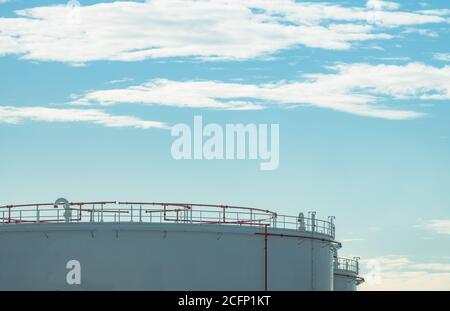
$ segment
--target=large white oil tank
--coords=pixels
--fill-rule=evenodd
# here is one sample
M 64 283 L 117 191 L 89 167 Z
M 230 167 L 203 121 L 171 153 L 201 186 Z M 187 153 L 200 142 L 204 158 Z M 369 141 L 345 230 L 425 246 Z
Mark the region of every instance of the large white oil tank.
M 55 203 L 0 206 L 0 290 L 333 290 L 333 250 L 338 244 L 334 239 L 335 231 L 333 222 L 316 219 L 313 213 L 312 217 L 279 215 L 270 211 L 251 208 L 216 205 L 186 204 L 172 203 L 106 202 L 70 203 L 66 200 L 60 199 Z

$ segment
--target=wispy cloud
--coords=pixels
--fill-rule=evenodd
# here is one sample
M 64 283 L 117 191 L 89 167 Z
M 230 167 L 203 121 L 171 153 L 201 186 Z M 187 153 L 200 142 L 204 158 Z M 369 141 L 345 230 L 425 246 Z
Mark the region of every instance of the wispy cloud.
M 400 6 L 398 3 L 390 1 L 374 0 L 368 0 L 366 4 L 367 7 L 372 9 L 379 10 L 385 10 L 383 9 L 391 10 L 395 10 L 399 8 Z
M 178 107 L 201 108 L 208 108 L 228 110 L 243 110 L 260 109 L 264 107 L 254 102 L 258 97 L 257 93 L 264 88 L 257 85 L 249 85 L 234 83 L 227 83 L 212 81 L 186 81 L 182 82 L 163 79 L 156 79 L 142 85 L 106 90 L 102 90 L 90 92 L 72 102 L 72 104 L 79 105 L 88 105 L 93 104 L 108 105 L 112 105 L 124 103 L 141 104 L 153 104 Z
M 437 53 L 435 54 L 434 54 L 433 58 L 437 60 L 443 61 L 450 62 L 450 53 Z
M 418 34 L 423 36 L 427 36 L 432 38 L 436 38 L 440 36 L 439 35 L 436 31 L 434 31 L 427 29 L 412 28 L 408 28 L 402 33 L 413 34 Z
M 443 234 L 450 235 L 450 219 L 436 219 L 427 222 L 423 224 L 419 225 L 419 227 L 434 231 L 440 234 Z
M 397 291 L 420 290 L 450 290 L 450 263 L 445 263 L 429 262 L 421 263 L 410 260 L 408 257 L 397 255 L 388 255 L 362 261 L 362 266 L 368 274 L 364 275 L 366 281 L 361 287 L 362 290 L 393 290 Z M 376 278 L 377 282 L 372 281 Z M 365 267 L 367 265 L 369 269 Z
M 419 13 L 428 15 L 432 15 L 445 16 L 450 15 L 450 9 L 431 9 L 429 10 L 421 10 L 417 12 Z
M 132 80 L 134 79 L 130 78 L 125 77 L 125 78 L 113 80 L 106 82 L 106 84 L 115 84 L 127 82 L 134 81 Z
M 342 242 L 347 243 L 356 242 L 360 242 L 365 240 L 361 238 L 348 238 L 346 239 L 342 239 Z
M 145 2 L 126 1 L 101 3 L 73 8 L 62 5 L 33 8 L 17 11 L 17 17 L 0 19 L 0 54 L 18 54 L 24 59 L 47 61 L 57 61 L 78 64 L 95 60 L 137 61 L 149 58 L 174 57 L 197 57 L 205 59 L 247 59 L 266 56 L 271 53 L 301 45 L 314 48 L 337 50 L 350 49 L 354 43 L 377 39 L 390 39 L 395 36 L 384 31 L 387 27 L 391 30 L 397 27 L 447 22 L 446 17 L 436 14 L 398 11 L 395 2 L 369 0 L 366 7 L 349 7 L 328 3 L 304 3 L 291 0 L 257 0 L 239 1 L 217 0 L 150 0 Z M 76 22 L 73 22 L 73 12 L 76 8 Z
M 99 104 L 103 105 L 126 104 L 152 104 L 181 107 L 223 109 L 258 109 L 275 104 L 284 106 L 301 105 L 306 105 L 337 110 L 358 115 L 396 120 L 421 117 L 421 113 L 409 110 L 400 110 L 385 104 L 387 98 L 403 101 L 414 99 L 419 100 L 450 100 L 450 65 L 440 68 L 429 66 L 419 63 L 410 63 L 403 65 L 341 64 L 328 68 L 335 72 L 324 74 L 309 74 L 303 76 L 303 81 L 283 81 L 267 84 L 256 84 L 228 83 L 217 81 L 175 81 L 163 79 L 156 79 L 144 84 L 123 88 L 93 91 L 80 96 L 72 104 L 85 105 Z
M 34 121 L 57 122 L 86 122 L 101 125 L 108 127 L 130 127 L 143 129 L 156 128 L 164 128 L 168 127 L 164 123 L 155 121 L 147 121 L 137 118 L 129 116 L 112 115 L 97 109 L 65 109 L 41 107 L 22 107 L 0 106 L 0 123 L 13 124 L 19 124 L 23 122 L 31 120 Z

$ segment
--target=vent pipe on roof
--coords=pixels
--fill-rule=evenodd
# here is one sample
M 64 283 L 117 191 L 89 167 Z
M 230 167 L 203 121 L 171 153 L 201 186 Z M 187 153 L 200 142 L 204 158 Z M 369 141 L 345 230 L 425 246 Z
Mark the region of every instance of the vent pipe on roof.
M 70 204 L 68 200 L 64 198 L 60 198 L 56 200 L 54 204 L 54 208 L 58 208 L 59 205 L 63 205 L 65 211 L 63 215 L 66 223 L 69 223 L 71 219 L 72 213 L 70 208 Z

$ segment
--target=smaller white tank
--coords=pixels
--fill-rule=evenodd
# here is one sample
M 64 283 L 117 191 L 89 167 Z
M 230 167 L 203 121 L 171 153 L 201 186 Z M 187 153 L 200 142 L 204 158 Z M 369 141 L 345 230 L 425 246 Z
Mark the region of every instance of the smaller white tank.
M 333 287 L 334 291 L 356 291 L 358 285 L 364 282 L 363 278 L 359 276 L 359 258 L 355 257 L 352 259 L 339 257 L 338 258 L 336 254 L 333 259 L 334 275 Z

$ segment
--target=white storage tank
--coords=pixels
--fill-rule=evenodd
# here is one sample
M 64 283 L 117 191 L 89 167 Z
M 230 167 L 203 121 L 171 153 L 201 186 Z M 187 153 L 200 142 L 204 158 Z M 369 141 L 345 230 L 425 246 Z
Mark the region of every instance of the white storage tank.
M 113 202 L 92 202 L 70 203 L 62 198 L 55 203 L 0 206 L 0 290 L 327 290 L 333 290 L 333 251 L 339 244 L 334 240 L 335 230 L 333 222 L 316 219 L 313 213 L 310 217 L 281 215 L 261 209 L 229 206 L 175 203 Z
M 334 291 L 356 291 L 358 285 L 365 281 L 363 278 L 359 276 L 359 262 L 357 257 L 352 259 L 339 257 L 334 257 L 334 265 L 333 263 L 334 271 Z

